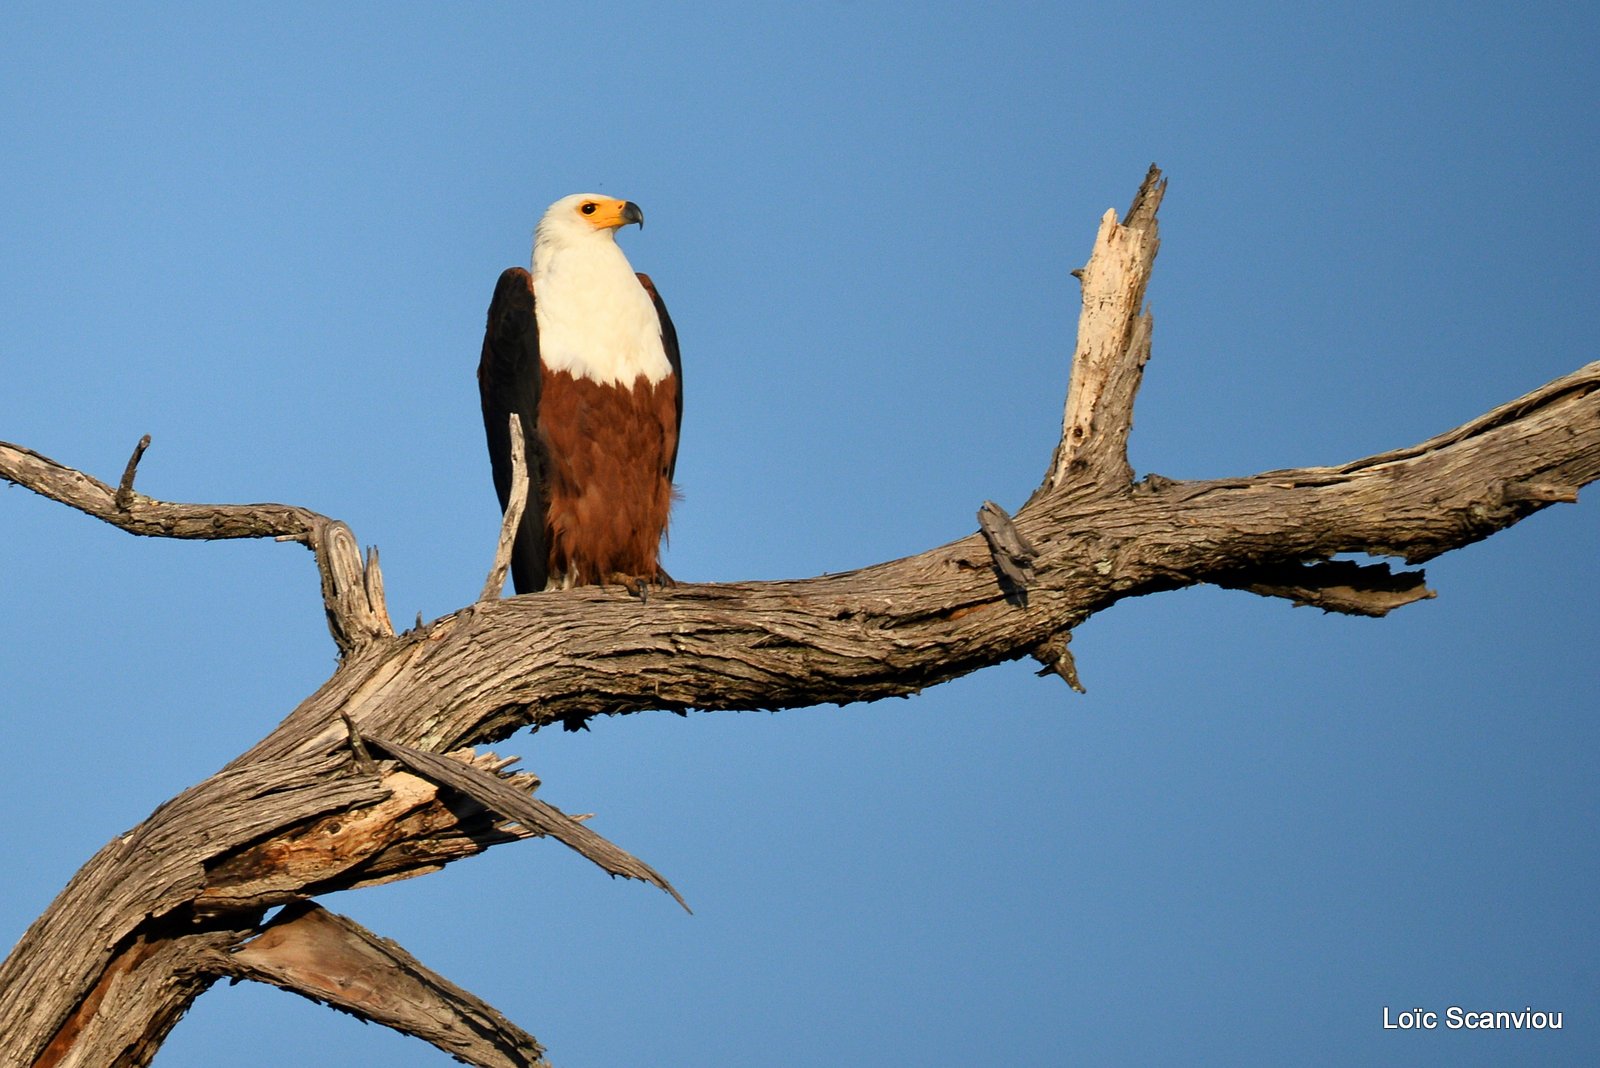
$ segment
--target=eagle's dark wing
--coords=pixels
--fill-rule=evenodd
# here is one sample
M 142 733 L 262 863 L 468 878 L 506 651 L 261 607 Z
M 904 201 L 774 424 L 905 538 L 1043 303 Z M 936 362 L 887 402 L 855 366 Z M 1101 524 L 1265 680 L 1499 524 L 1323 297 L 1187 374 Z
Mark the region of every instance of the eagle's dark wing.
M 660 321 L 663 347 L 671 365 L 677 388 L 676 397 L 676 414 L 673 445 L 667 464 L 667 477 L 669 481 L 673 478 L 681 429 L 683 398 L 683 387 L 680 352 L 675 328 L 664 304 L 650 277 L 643 273 L 637 273 L 637 277 L 651 298 Z
M 538 420 L 541 374 L 534 294 L 530 275 L 524 268 L 512 267 L 501 274 L 489 309 L 478 375 L 483 416 L 495 487 L 504 511 L 511 492 L 511 449 L 524 449 L 529 479 L 529 499 L 516 536 L 512 557 L 513 585 L 518 594 L 542 591 L 547 583 L 548 556 L 545 541 L 545 514 L 547 510 L 544 457 L 540 442 Z M 511 442 L 508 417 L 514 412 L 520 417 L 524 440 Z

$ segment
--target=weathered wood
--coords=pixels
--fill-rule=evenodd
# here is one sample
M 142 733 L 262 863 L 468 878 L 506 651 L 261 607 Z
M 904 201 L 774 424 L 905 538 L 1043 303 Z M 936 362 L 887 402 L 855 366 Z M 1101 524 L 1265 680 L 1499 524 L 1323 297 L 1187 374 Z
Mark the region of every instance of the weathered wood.
M 347 656 L 369 643 L 393 636 L 394 632 L 383 599 L 383 587 L 376 548 L 372 549 L 364 563 L 355 535 L 345 523 L 319 517 L 312 527 L 308 541 L 316 554 L 328 626 L 342 656 Z
M 340 774 L 349 762 L 342 755 L 312 760 L 264 761 L 220 773 L 164 804 L 142 824 L 103 847 L 75 876 L 53 905 L 27 930 L 0 971 L 0 1064 L 29 1066 L 54 1042 L 60 1058 L 41 1063 L 92 1065 L 148 1062 L 165 1032 L 209 981 L 182 981 L 179 972 L 191 962 L 187 947 L 168 943 L 191 937 L 209 945 L 255 925 L 254 911 L 191 928 L 180 920 L 206 885 L 206 863 L 232 848 L 330 813 L 379 800 L 384 795 L 374 780 L 355 781 Z M 124 1049 L 148 1051 L 144 1060 L 120 1060 Z M 124 1007 L 113 1013 L 103 1008 L 107 998 Z M 70 1033 L 71 1042 L 63 1048 L 57 1039 Z
M 1296 606 L 1315 606 L 1331 612 L 1377 617 L 1410 603 L 1435 597 L 1435 593 L 1426 587 L 1424 574 L 1416 571 L 1393 572 L 1385 563 L 1362 565 L 1343 560 L 1304 564 L 1293 562 L 1245 569 L 1236 579 L 1226 575 L 1215 576 L 1212 581 L 1217 585 L 1291 600 Z
M 988 546 L 997 575 L 1008 602 L 1021 607 L 1027 605 L 1027 592 L 1035 577 L 1033 565 L 1038 553 L 1017 530 L 1013 519 L 1003 508 L 991 501 L 984 501 L 977 514 L 980 531 Z
M 630 855 L 555 807 L 533 797 L 491 772 L 466 762 L 416 749 L 407 745 L 374 737 L 371 743 L 427 779 L 465 795 L 502 818 L 521 825 L 528 832 L 554 838 L 613 875 L 646 881 L 670 894 L 688 912 L 688 906 L 679 893 L 650 866 Z
M 1132 422 L 1133 400 L 1150 354 L 1152 318 L 1144 309 L 1144 296 L 1159 247 L 1157 213 L 1167 184 L 1153 164 L 1121 223 L 1113 210 L 1104 215 L 1088 265 L 1073 273 L 1081 280 L 1082 298 L 1078 337 L 1064 410 L 1062 435 L 1040 492 L 1056 491 L 1072 481 L 1111 490 L 1130 481 L 1133 474 L 1126 458 L 1126 445 Z
M 379 938 L 351 920 L 309 902 L 285 908 L 264 931 L 235 952 L 212 954 L 207 961 L 219 974 L 268 983 L 429 1042 L 459 1060 L 486 1068 L 548 1068 L 542 1045 L 486 1003 L 434 973 L 390 940 Z
M 0 1044 L 8 1065 L 32 1064 L 36 1068 L 119 1068 L 150 1063 L 166 1036 L 196 998 L 214 982 L 216 977 L 204 971 L 201 963 L 250 932 L 214 929 L 192 930 L 178 924 L 153 920 L 138 932 L 109 959 L 92 986 L 36 1060 L 15 1059 L 8 1034 Z
M 711 710 L 790 707 L 903 695 L 998 662 L 1031 655 L 1078 687 L 1067 640 L 1076 624 L 1123 598 L 1209 582 L 1345 612 L 1378 614 L 1428 594 L 1422 576 L 1330 560 L 1344 553 L 1398 557 L 1416 563 L 1495 533 L 1600 477 L 1600 363 L 1592 364 L 1426 442 L 1344 464 L 1209 481 L 1131 480 L 1124 449 L 1149 335 L 1142 299 L 1155 251 L 1155 214 L 1163 186 L 1153 170 L 1124 220 L 1106 219 L 1084 275 L 1084 308 L 1062 438 L 1044 485 L 999 533 L 1027 548 L 1026 605 L 1008 603 L 992 546 L 980 533 L 908 558 L 802 581 L 674 586 L 642 602 L 617 589 L 591 588 L 481 601 L 400 637 L 389 628 L 374 556 L 362 567 L 353 537 L 322 515 L 278 505 L 166 505 L 135 493 L 121 510 L 110 487 L 20 447 L 0 444 L 0 475 L 135 533 L 181 537 L 280 536 L 318 545 L 320 561 L 341 559 L 328 593 L 330 624 L 345 656 L 333 676 L 256 746 L 98 852 L 0 965 L 0 1064 L 145 1065 L 171 1024 L 216 975 L 204 965 L 255 937 L 262 910 L 332 891 L 413 876 L 537 829 L 475 774 L 457 780 L 436 755 L 535 728 L 654 708 Z M 354 759 L 349 725 L 410 765 Z M 472 763 L 498 772 L 498 759 L 480 754 Z M 508 788 L 525 800 L 529 785 L 514 778 Z

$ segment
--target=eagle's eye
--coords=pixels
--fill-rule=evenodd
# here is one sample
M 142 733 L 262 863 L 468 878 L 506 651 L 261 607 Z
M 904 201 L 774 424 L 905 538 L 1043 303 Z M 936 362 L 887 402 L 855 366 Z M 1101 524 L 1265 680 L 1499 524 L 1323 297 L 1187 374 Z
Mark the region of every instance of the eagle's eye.
M 585 202 L 581 207 L 581 212 L 586 215 L 591 215 L 597 210 L 597 205 L 593 202 Z

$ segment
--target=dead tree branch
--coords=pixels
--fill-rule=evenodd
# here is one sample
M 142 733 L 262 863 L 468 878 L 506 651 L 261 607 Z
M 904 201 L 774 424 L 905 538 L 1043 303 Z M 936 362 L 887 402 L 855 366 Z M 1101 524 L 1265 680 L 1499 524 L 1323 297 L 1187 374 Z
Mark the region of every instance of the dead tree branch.
M 364 566 L 347 527 L 286 505 L 172 505 L 111 487 L 20 447 L 0 444 L 0 476 L 137 534 L 189 538 L 278 537 L 305 542 L 317 552 L 331 629 L 344 655 L 336 673 L 255 747 L 99 851 L 28 931 L 0 969 L 0 1065 L 146 1064 L 182 1010 L 220 975 L 249 975 L 320 998 L 331 980 L 383 959 L 402 977 L 351 996 L 340 1007 L 421 1036 L 475 1065 L 536 1063 L 538 1046 L 470 996 L 446 987 L 398 949 L 298 904 L 324 893 L 418 875 L 494 845 L 542 833 L 565 841 L 613 872 L 667 884 L 652 870 L 530 796 L 534 783 L 489 754 L 455 753 L 518 731 L 649 709 L 774 709 L 903 695 L 1001 661 L 1031 656 L 1079 689 L 1069 634 L 1089 616 L 1124 598 L 1209 582 L 1347 613 L 1379 615 L 1428 595 L 1422 573 L 1334 560 L 1343 553 L 1400 558 L 1413 564 L 1491 535 L 1600 477 L 1600 363 L 1591 364 L 1431 440 L 1349 463 L 1206 481 L 1133 480 L 1125 449 L 1153 323 L 1143 301 L 1158 245 L 1156 214 L 1165 185 L 1153 168 L 1125 218 L 1105 217 L 1082 277 L 1084 305 L 1060 440 L 1043 484 L 1014 516 L 986 511 L 983 534 L 853 572 L 790 582 L 682 584 L 654 593 L 646 605 L 613 589 L 590 588 L 476 602 L 417 631 L 395 637 L 383 608 L 376 554 Z M 447 1032 L 432 1036 L 384 1007 L 427 996 Z M 299 910 L 262 932 L 261 912 L 279 904 Z M 462 1021 L 489 1044 L 457 1046 Z M 375 751 L 358 759 L 353 738 Z
M 315 552 L 329 628 L 343 656 L 367 643 L 393 634 L 385 603 L 375 549 L 364 564 L 355 538 L 346 525 L 301 507 L 272 504 L 217 505 L 164 502 L 133 491 L 135 471 L 151 439 L 146 434 L 131 456 L 118 489 L 21 446 L 0 441 L 0 477 L 140 536 L 203 540 L 266 538 L 304 543 Z

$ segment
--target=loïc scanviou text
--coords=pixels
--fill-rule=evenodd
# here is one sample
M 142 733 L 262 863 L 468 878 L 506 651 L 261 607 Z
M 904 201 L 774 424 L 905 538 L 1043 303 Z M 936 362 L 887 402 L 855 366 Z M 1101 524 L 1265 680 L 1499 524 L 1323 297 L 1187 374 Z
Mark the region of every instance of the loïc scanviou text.
M 1477 1010 L 1451 1005 L 1442 1012 L 1416 1007 L 1403 1010 L 1395 1010 L 1388 1006 L 1383 1007 L 1383 1029 L 1388 1030 L 1434 1030 L 1441 1026 L 1453 1030 L 1465 1029 L 1480 1030 L 1506 1029 L 1558 1030 L 1563 1028 L 1563 1013 L 1559 1011 L 1536 1010 L 1529 1006 L 1516 1010 Z

